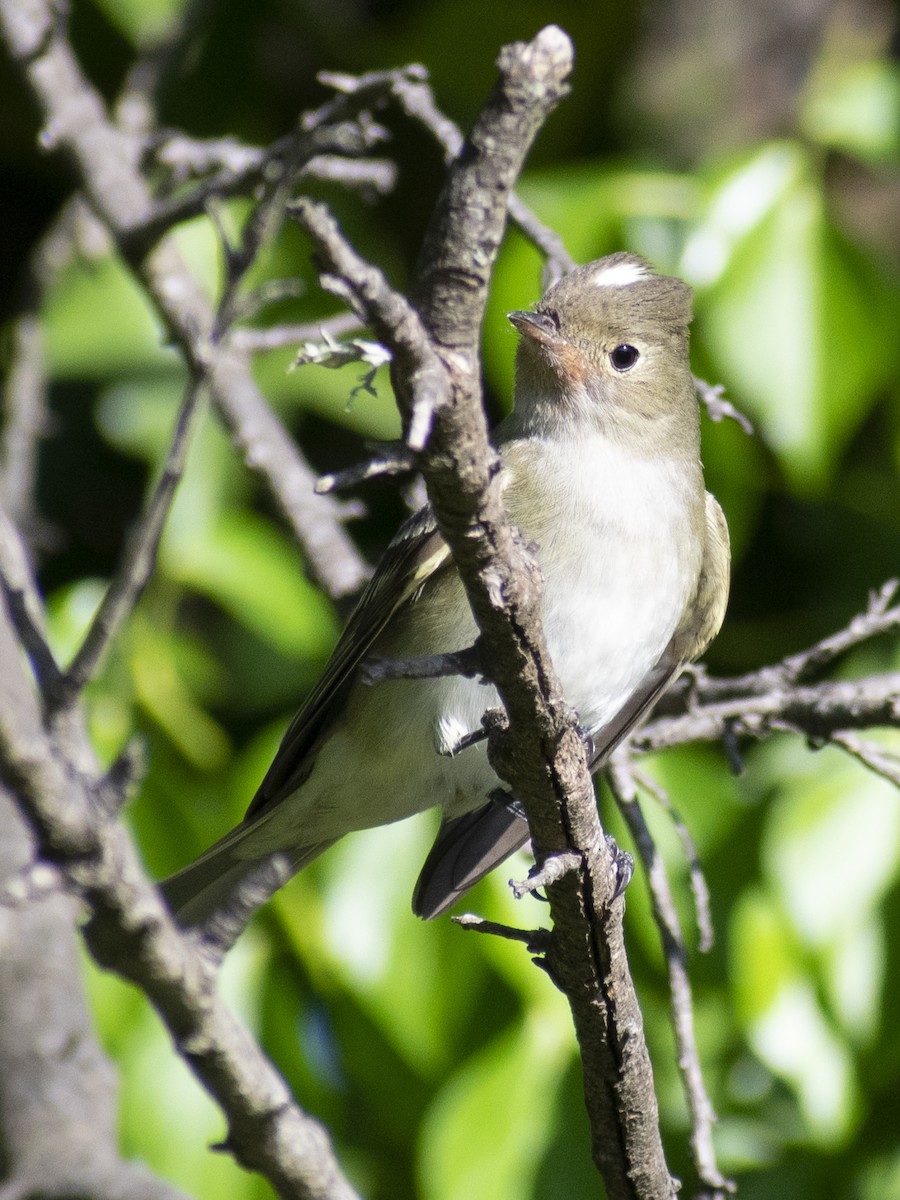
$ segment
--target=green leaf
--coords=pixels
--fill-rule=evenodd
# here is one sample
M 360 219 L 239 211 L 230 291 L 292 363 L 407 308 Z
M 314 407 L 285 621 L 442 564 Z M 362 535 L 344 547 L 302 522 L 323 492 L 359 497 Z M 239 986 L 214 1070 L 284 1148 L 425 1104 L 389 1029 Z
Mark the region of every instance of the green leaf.
M 801 117 L 801 126 L 807 135 L 824 146 L 841 150 L 877 164 L 900 157 L 900 68 L 896 63 L 880 59 L 851 63 L 832 58 L 814 73 Z
M 570 1033 L 549 1012 L 532 1011 L 519 1029 L 502 1036 L 452 1076 L 426 1118 L 419 1171 L 426 1200 L 522 1200 L 532 1194 L 536 1175 L 553 1134 L 559 1090 L 571 1051 Z
M 163 346 L 164 335 L 155 313 L 133 279 L 117 258 L 110 256 L 87 262 L 77 261 L 61 272 L 51 288 L 45 311 L 47 356 L 51 375 L 67 378 L 96 378 L 140 368 L 176 367 L 177 361 L 174 351 Z
M 837 234 L 828 222 L 822 185 L 801 148 L 783 144 L 767 147 L 725 180 L 714 195 L 708 217 L 686 247 L 682 270 L 695 284 L 709 286 L 699 294 L 700 337 L 729 388 L 734 401 L 753 415 L 798 491 L 820 491 L 832 474 L 841 452 L 895 372 L 898 360 L 896 326 L 900 309 L 897 292 L 883 283 L 860 253 Z
M 761 890 L 747 893 L 733 914 L 731 934 L 732 979 L 748 1039 L 758 1057 L 776 1074 L 789 1083 L 795 1093 L 811 1139 L 825 1145 L 839 1144 L 847 1137 L 855 1119 L 858 1089 L 851 1055 L 822 1012 L 812 981 L 804 973 L 796 942 L 778 910 Z
M 432 822 L 423 817 L 362 831 L 343 839 L 278 898 L 286 932 L 297 953 L 325 989 L 334 990 L 336 978 L 375 1023 L 400 1058 L 420 1077 L 441 1078 L 453 1062 L 485 972 L 475 945 L 448 922 L 426 924 L 411 916 L 410 901 L 417 872 L 433 836 Z
M 158 724 L 189 761 L 201 769 L 210 770 L 222 765 L 230 755 L 229 739 L 220 725 L 199 706 L 177 669 L 172 645 L 165 631 L 157 629 L 137 612 L 132 622 L 131 653 L 131 668 L 136 695 L 145 710 Z
M 111 23 L 137 47 L 148 45 L 158 40 L 171 25 L 184 6 L 186 0 L 94 0 L 95 4 L 102 9 Z
M 339 630 L 331 603 L 305 578 L 298 553 L 287 538 L 262 519 L 251 513 L 232 511 L 223 514 L 191 538 L 182 530 L 180 536 L 164 539 L 161 558 L 165 571 L 175 580 L 210 597 L 274 647 L 292 657 L 322 659 L 334 643 Z
M 836 749 L 826 748 L 812 756 L 799 741 L 785 742 L 771 750 L 767 763 L 760 755 L 760 770 L 781 781 L 777 798 L 770 811 L 763 843 L 764 868 L 800 936 L 808 946 L 826 948 L 868 921 L 900 874 L 900 809 L 895 788 Z M 865 870 L 853 870 L 853 847 L 861 841 L 866 845 Z M 849 871 L 853 886 L 837 886 Z

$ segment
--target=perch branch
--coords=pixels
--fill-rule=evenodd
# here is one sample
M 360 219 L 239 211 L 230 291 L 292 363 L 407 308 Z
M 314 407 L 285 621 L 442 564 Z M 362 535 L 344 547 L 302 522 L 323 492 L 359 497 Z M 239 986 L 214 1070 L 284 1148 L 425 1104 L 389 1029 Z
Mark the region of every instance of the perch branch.
M 529 44 L 506 47 L 500 62 L 500 77 L 463 150 L 452 163 L 425 242 L 414 287 L 414 302 L 440 359 L 436 366 L 417 332 L 413 365 L 445 370 L 450 402 L 433 405 L 433 427 L 420 462 L 440 529 L 453 553 L 489 655 L 489 674 L 498 686 L 510 719 L 508 731 L 495 721 L 491 741 L 491 761 L 525 806 L 539 858 L 572 849 L 581 855 L 581 868 L 549 886 L 554 926 L 546 967 L 569 997 L 585 1064 L 585 1097 L 592 1124 L 594 1154 L 611 1197 L 672 1197 L 675 1191 L 659 1143 L 657 1110 L 639 1012 L 623 954 L 620 902 L 610 906 L 616 875 L 599 824 L 582 743 L 573 716 L 563 700 L 541 635 L 539 584 L 534 567 L 506 521 L 499 496 L 496 453 L 490 447 L 481 401 L 478 344 L 489 276 L 503 232 L 510 189 L 540 123 L 563 92 L 571 63 L 571 45 L 558 29 L 547 28 Z M 401 360 L 410 351 L 402 326 L 392 326 L 381 285 L 317 208 L 304 202 L 298 214 L 315 240 L 331 288 L 337 275 L 341 293 L 364 311 L 377 337 L 394 352 L 394 386 L 408 425 L 418 389 Z M 584 913 L 590 914 L 587 944 Z

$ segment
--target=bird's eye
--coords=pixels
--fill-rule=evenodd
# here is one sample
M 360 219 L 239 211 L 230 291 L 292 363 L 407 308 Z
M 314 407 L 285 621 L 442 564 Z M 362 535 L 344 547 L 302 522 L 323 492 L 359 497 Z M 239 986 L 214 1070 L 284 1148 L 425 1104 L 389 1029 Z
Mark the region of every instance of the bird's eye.
M 610 361 L 614 369 L 620 372 L 624 372 L 633 367 L 640 357 L 639 351 L 633 346 L 629 344 L 620 344 L 609 355 Z

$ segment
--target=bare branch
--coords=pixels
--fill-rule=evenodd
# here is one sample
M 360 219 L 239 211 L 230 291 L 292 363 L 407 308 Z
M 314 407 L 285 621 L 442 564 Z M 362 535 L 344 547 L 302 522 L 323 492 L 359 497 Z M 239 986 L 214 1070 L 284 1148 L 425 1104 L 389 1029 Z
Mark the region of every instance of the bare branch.
M 786 725 L 801 731 L 809 738 L 827 740 L 834 734 L 848 730 L 900 724 L 900 672 L 870 676 L 862 680 L 830 682 L 804 687 L 777 687 L 761 694 L 743 693 L 726 700 L 696 703 L 687 714 L 673 717 L 663 716 L 652 719 L 635 734 L 631 744 L 641 752 L 655 751 L 696 741 L 717 741 L 723 738 L 730 726 L 736 735 L 762 739 Z
M 532 954 L 543 955 L 549 946 L 552 935 L 550 930 L 541 928 L 528 930 L 513 927 L 487 920 L 471 913 L 450 916 L 453 922 L 468 931 L 500 937 L 504 939 L 523 943 Z
M 470 678 L 483 674 L 483 652 L 479 643 L 463 650 L 405 660 L 370 658 L 361 665 L 361 677 L 364 682 L 371 685 L 391 680 L 437 678 L 458 675 Z
M 464 143 L 463 135 L 456 124 L 439 109 L 429 83 L 427 70 L 418 64 L 382 76 L 391 93 L 405 114 L 428 130 L 443 149 L 447 165 L 457 158 Z M 545 257 L 548 269 L 547 286 L 576 266 L 559 235 L 541 222 L 533 212 L 515 193 L 510 193 L 508 200 L 509 217 Z M 370 87 L 373 75 L 357 77 L 338 73 L 323 72 L 319 74 L 320 81 L 345 94 L 352 95 L 359 89 Z
M 452 402 L 438 409 L 421 467 L 440 529 L 452 552 L 485 643 L 489 671 L 509 715 L 509 728 L 494 727 L 489 745 L 490 762 L 525 807 L 538 862 L 558 852 L 574 851 L 582 856 L 581 868 L 548 887 L 554 926 L 546 967 L 569 1000 L 585 1067 L 585 1098 L 592 1129 L 592 1149 L 610 1196 L 672 1197 L 675 1192 L 661 1148 L 652 1074 L 641 1030 L 641 1018 L 625 959 L 621 928 L 622 902 L 611 903 L 616 877 L 599 821 L 581 737 L 549 661 L 541 630 L 539 581 L 523 547 L 518 545 L 504 516 L 496 481 L 496 457 L 489 445 L 481 403 L 478 341 L 490 271 L 504 228 L 509 191 L 541 121 L 563 93 L 571 62 L 571 45 L 560 31 L 550 26 L 528 44 L 506 47 L 500 58 L 500 77 L 461 153 L 454 160 L 424 243 L 414 290 L 415 303 L 449 370 Z M 586 932 L 590 940 L 590 955 L 584 954 Z M 400 383 L 400 403 L 409 403 Z
M 44 692 L 50 691 L 57 686 L 62 676 L 47 637 L 45 614 L 43 605 L 21 536 L 0 506 L 0 582 L 5 600 L 22 643 L 28 655 L 38 682 Z
M 447 402 L 448 381 L 446 372 L 435 351 L 416 311 L 405 298 L 391 288 L 380 271 L 363 261 L 345 240 L 324 205 L 301 199 L 291 206 L 290 213 L 306 230 L 314 240 L 329 270 L 322 280 L 324 286 L 336 284 L 339 292 L 353 299 L 367 315 L 367 322 L 379 340 L 390 348 L 397 372 L 411 391 L 405 414 L 406 421 L 405 436 L 407 444 L 414 450 L 420 450 L 427 440 L 435 413 Z
M 530 894 L 559 882 L 568 873 L 578 871 L 582 865 L 582 857 L 575 851 L 565 851 L 548 856 L 541 862 L 540 867 L 535 867 L 524 880 L 517 881 L 510 879 L 509 885 L 516 899 L 521 899 Z
M 348 188 L 358 189 L 373 196 L 383 196 L 388 194 L 396 187 L 397 167 L 393 160 L 370 158 L 349 159 L 341 156 L 320 154 L 313 157 L 305 166 L 300 174 L 300 178 L 312 178 L 320 181 L 337 183 Z
M 848 731 L 838 731 L 830 735 L 829 742 L 839 747 L 856 759 L 869 769 L 887 780 L 896 787 L 900 787 L 900 757 L 889 752 L 877 744 Z
M 123 624 L 131 614 L 155 567 L 159 544 L 176 489 L 182 475 L 191 434 L 196 422 L 200 392 L 199 380 L 193 379 L 189 383 L 177 415 L 173 434 L 161 472 L 137 527 L 132 532 L 116 577 L 109 586 L 97 612 L 70 666 L 48 698 L 52 706 L 64 707 L 71 704 L 96 673 L 109 646 Z
M 314 476 L 286 431 L 260 395 L 246 356 L 228 343 L 212 344 L 214 315 L 200 287 L 186 267 L 174 243 L 166 238 L 148 252 L 144 230 L 153 213 L 154 200 L 137 167 L 134 140 L 110 123 L 101 99 L 84 77 L 65 38 L 64 28 L 49 0 L 34 0 L 26 7 L 13 0 L 0 0 L 0 23 L 13 56 L 34 91 L 46 119 L 45 145 L 63 147 L 74 161 L 90 205 L 103 220 L 149 292 L 174 342 L 181 348 L 190 367 L 203 378 L 235 442 L 248 463 L 263 476 L 309 558 L 314 572 L 332 596 L 357 590 L 368 574 L 340 521 L 341 511 L 330 498 L 314 496 Z
M 0 761 L 4 778 L 33 829 L 39 855 L 54 862 L 85 898 L 93 913 L 86 938 L 100 964 L 114 969 L 142 987 L 202 1084 L 220 1104 L 229 1122 L 228 1145 L 244 1167 L 263 1173 L 280 1196 L 316 1200 L 355 1200 L 356 1194 L 339 1170 L 323 1128 L 295 1104 L 286 1085 L 216 994 L 214 974 L 199 961 L 190 938 L 177 928 L 152 884 L 146 879 L 125 828 L 99 814 L 81 775 L 73 770 L 43 731 L 35 697 L 20 661 L 5 611 L 0 609 Z
M 599 824 L 581 739 L 552 671 L 541 636 L 539 587 L 534 566 L 505 521 L 496 481 L 496 455 L 490 446 L 481 402 L 478 342 L 490 272 L 503 232 L 510 188 L 539 124 L 564 91 L 572 47 L 561 32 L 550 27 L 529 44 L 507 47 L 500 60 L 500 78 L 463 151 L 454 160 L 422 253 L 413 297 L 422 323 L 349 248 L 323 210 L 301 200 L 295 213 L 315 239 L 327 273 L 322 283 L 361 310 L 378 338 L 394 352 L 394 386 L 408 426 L 422 391 L 422 368 L 430 388 L 436 376 L 442 395 L 449 383 L 452 403 L 431 404 L 434 423 L 421 464 L 440 529 L 452 551 L 490 654 L 490 671 L 511 717 L 508 732 L 497 722 L 489 748 L 493 765 L 525 805 L 539 857 L 572 849 L 582 855 L 582 869 L 550 886 L 555 928 L 546 966 L 570 999 L 586 1066 L 586 1098 L 594 1132 L 594 1154 L 612 1196 L 670 1197 L 673 1193 L 658 1137 L 655 1096 L 636 1000 L 625 965 L 621 936 L 621 903 L 608 906 L 615 887 L 611 860 Z M 583 912 L 591 912 L 591 957 L 585 960 Z M 434 362 L 433 341 L 443 362 Z
M 646 792 L 653 796 L 668 815 L 681 841 L 688 866 L 691 891 L 694 903 L 696 924 L 699 936 L 698 948 L 701 953 L 707 953 L 712 949 L 715 939 L 711 913 L 709 888 L 702 869 L 694 840 L 686 824 L 665 790 L 651 777 L 628 763 L 633 781 Z
M 131 258 L 144 258 L 158 240 L 177 224 L 204 213 L 209 202 L 250 193 L 261 184 L 267 188 L 283 184 L 288 192 L 295 182 L 305 176 L 357 187 L 363 186 L 382 193 L 391 190 L 396 179 L 391 164 L 368 159 L 363 166 L 342 168 L 337 165 L 365 155 L 385 138 L 385 132 L 362 113 L 358 118 L 334 124 L 302 128 L 280 139 L 264 150 L 221 141 L 211 144 L 224 158 L 224 166 L 184 192 L 153 201 L 143 220 L 128 229 L 127 250 Z M 180 176 L 186 173 L 190 148 L 196 155 L 191 165 L 197 169 L 204 160 L 203 144 L 179 136 L 176 142 L 175 160 L 180 159 Z
M 702 669 L 694 668 L 672 699 L 691 693 L 691 703 L 702 703 L 741 697 L 762 696 L 821 673 L 846 653 L 869 640 L 882 635 L 900 632 L 900 605 L 890 606 L 898 587 L 898 580 L 891 579 L 870 594 L 866 609 L 852 618 L 846 627 L 782 661 L 740 676 L 721 678 L 710 678 Z
M 349 489 L 370 478 L 386 475 L 395 475 L 415 470 L 417 463 L 417 455 L 404 443 L 400 442 L 385 443 L 376 455 L 362 463 L 332 474 L 321 476 L 316 484 L 316 491 L 322 493 Z
M 337 338 L 345 334 L 358 330 L 361 326 L 360 318 L 353 312 L 341 312 L 332 317 L 303 324 L 277 326 L 269 328 L 244 328 L 233 330 L 230 339 L 231 345 L 240 351 L 257 352 L 275 350 L 309 341 L 319 340 L 325 337 Z
M 18 908 L 61 892 L 65 889 L 66 881 L 61 871 L 53 864 L 37 861 L 29 864 L 0 883 L 0 907 Z
M 612 793 L 630 829 L 647 875 L 655 924 L 659 930 L 668 973 L 679 1065 L 691 1114 L 691 1144 L 695 1164 L 701 1183 L 716 1192 L 735 1192 L 735 1184 L 721 1173 L 717 1166 L 712 1132 L 716 1117 L 703 1080 L 694 1026 L 693 1004 L 683 937 L 664 862 L 657 849 L 641 812 L 626 747 L 621 747 L 613 755 L 607 769 L 607 776 Z
M 11 332 L 11 361 L 3 391 L 4 422 L 0 447 L 0 500 L 14 524 L 33 541 L 38 533 L 38 520 L 34 499 L 38 441 L 48 432 L 47 394 L 42 328 L 37 312 L 30 306 L 13 324 Z

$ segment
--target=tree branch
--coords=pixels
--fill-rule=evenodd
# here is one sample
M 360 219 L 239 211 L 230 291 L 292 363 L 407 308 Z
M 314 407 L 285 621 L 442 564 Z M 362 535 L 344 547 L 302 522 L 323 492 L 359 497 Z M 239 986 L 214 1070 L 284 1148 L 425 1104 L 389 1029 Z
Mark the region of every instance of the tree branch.
M 353 253 L 321 211 L 303 201 L 297 214 L 315 239 L 326 270 L 361 307 L 375 333 L 394 353 L 394 384 L 407 424 L 421 395 L 423 366 L 429 373 L 429 388 L 450 389 L 447 399 L 433 406 L 433 429 L 420 462 L 440 529 L 451 549 L 484 639 L 487 673 L 497 685 L 510 718 L 508 731 L 495 722 L 490 759 L 526 808 L 538 860 L 569 849 L 578 853 L 582 868 L 549 887 L 554 927 L 546 964 L 570 1000 L 585 1066 L 585 1094 L 592 1125 L 594 1155 L 611 1197 L 670 1197 L 675 1194 L 659 1141 L 656 1103 L 639 1011 L 626 964 L 621 929 L 622 904 L 608 905 L 615 888 L 614 872 L 599 823 L 581 739 L 549 661 L 541 632 L 539 582 L 534 565 L 517 542 L 503 512 L 481 399 L 479 339 L 489 276 L 504 229 L 509 192 L 538 127 L 563 93 L 571 62 L 571 45 L 560 31 L 550 26 L 529 44 L 506 47 L 500 59 L 500 78 L 461 153 L 454 159 L 423 248 L 414 288 L 415 303 L 440 359 L 436 365 L 417 325 L 411 340 L 406 307 L 384 292 L 384 280 Z M 435 386 L 434 377 L 442 366 L 446 382 Z
M 190 368 L 202 378 L 246 463 L 262 475 L 308 557 L 315 575 L 334 597 L 356 590 L 366 578 L 366 569 L 340 522 L 340 509 L 331 498 L 314 495 L 314 476 L 282 425 L 259 393 L 246 354 L 227 342 L 213 341 L 214 315 L 196 280 L 186 267 L 174 243 L 166 237 L 146 253 L 147 239 L 132 240 L 153 216 L 154 199 L 137 166 L 138 144 L 109 121 L 99 96 L 84 77 L 65 38 L 65 28 L 48 0 L 0 0 L 0 25 L 13 57 L 33 89 L 46 118 L 44 143 L 65 150 L 72 159 L 89 204 L 100 217 L 143 282 L 173 340 L 181 349 Z
M 719 741 L 730 728 L 736 735 L 762 739 L 789 726 L 813 740 L 824 741 L 845 730 L 900 725 L 900 672 L 871 676 L 861 680 L 829 682 L 803 687 L 774 686 L 771 690 L 760 694 L 755 691 L 760 674 L 748 678 L 748 689 L 727 700 L 696 703 L 685 715 L 650 719 L 634 736 L 631 743 L 640 752 L 656 752 L 673 746 L 705 741 Z M 732 692 L 731 681 L 722 679 L 723 691 Z
M 265 1175 L 279 1196 L 312 1200 L 354 1200 L 356 1194 L 340 1171 L 323 1128 L 296 1105 L 282 1079 L 217 996 L 213 967 L 196 953 L 193 941 L 174 924 L 153 884 L 144 875 L 131 842 L 120 823 L 107 820 L 95 804 L 86 775 L 74 771 L 44 731 L 36 698 L 25 674 L 4 605 L 0 610 L 0 760 L 4 782 L 15 796 L 34 832 L 39 856 L 56 865 L 85 898 L 92 914 L 86 937 L 97 961 L 141 985 L 200 1082 L 219 1103 L 228 1120 L 228 1147 L 243 1166 Z M 80 1181 L 75 1190 L 80 1195 L 86 1186 Z
M 51 707 L 64 707 L 71 704 L 94 676 L 108 647 L 133 610 L 155 567 L 159 544 L 177 487 L 182 475 L 191 434 L 196 423 L 200 393 L 198 381 L 193 378 L 188 384 L 176 420 L 171 442 L 158 480 L 150 496 L 140 522 L 132 532 L 117 576 L 109 585 L 97 612 L 67 671 L 45 697 Z

